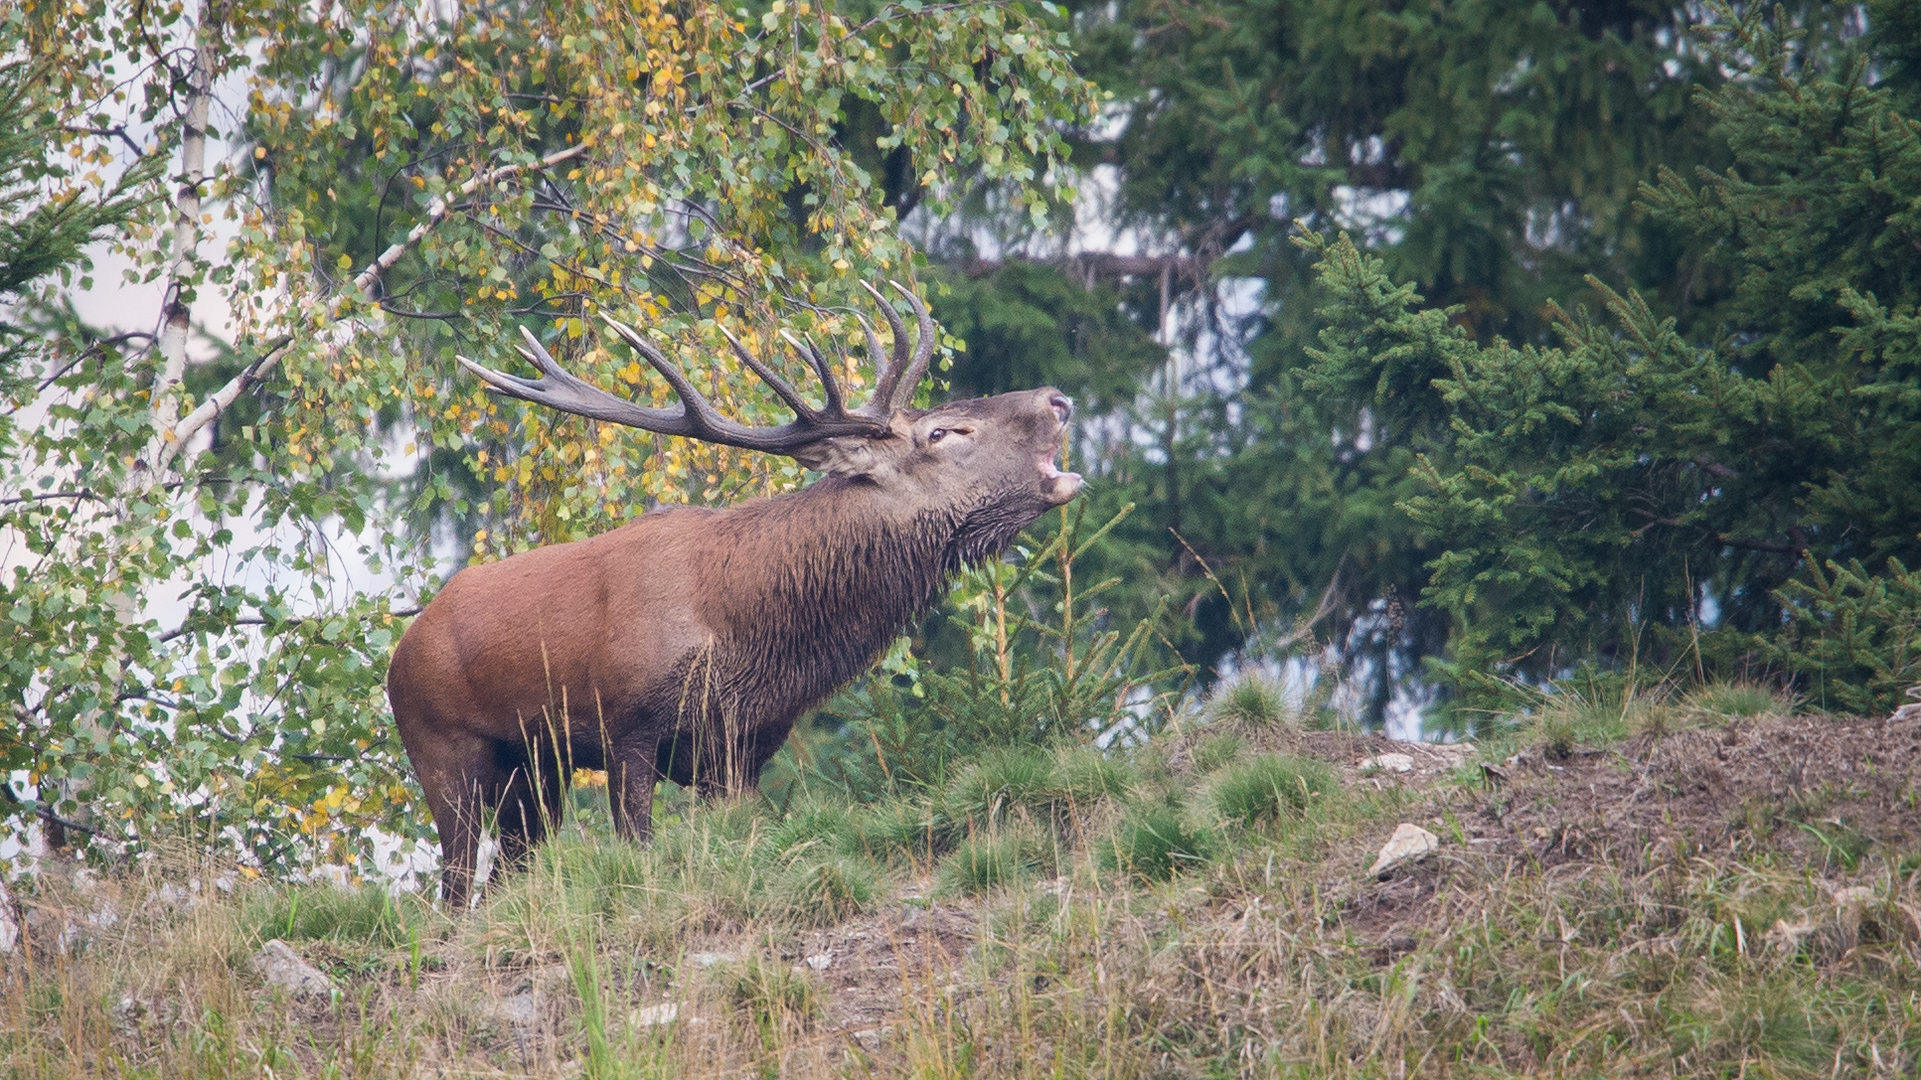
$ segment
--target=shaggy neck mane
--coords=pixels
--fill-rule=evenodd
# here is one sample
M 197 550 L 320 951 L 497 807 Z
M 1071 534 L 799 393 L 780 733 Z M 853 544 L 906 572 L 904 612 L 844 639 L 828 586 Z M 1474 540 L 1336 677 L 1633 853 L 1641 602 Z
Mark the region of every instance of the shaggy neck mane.
M 723 512 L 720 549 L 727 553 L 719 569 L 727 588 L 716 591 L 726 605 L 727 640 L 718 643 L 729 685 L 743 697 L 778 698 L 786 704 L 806 709 L 867 668 L 915 616 L 932 604 L 948 572 L 998 553 L 1018 530 L 1018 526 L 1001 539 L 983 533 L 965 512 L 904 517 L 889 507 L 889 496 L 865 481 L 828 476 L 803 490 Z

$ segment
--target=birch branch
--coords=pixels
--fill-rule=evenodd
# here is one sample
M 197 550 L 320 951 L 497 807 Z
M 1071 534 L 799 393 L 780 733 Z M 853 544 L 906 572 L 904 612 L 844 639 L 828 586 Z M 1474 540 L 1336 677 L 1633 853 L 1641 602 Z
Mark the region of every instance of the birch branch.
M 177 449 L 176 426 L 181 405 L 180 390 L 184 378 L 201 224 L 207 131 L 214 79 L 215 43 L 221 28 L 214 22 L 213 0 L 206 0 L 200 11 L 192 66 L 189 73 L 187 106 L 180 125 L 181 173 L 175 200 L 172 252 L 157 344 L 162 366 L 151 390 L 149 420 L 155 435 L 143 460 L 150 466 L 143 481 L 156 483 Z
M 437 225 L 444 221 L 456 204 L 477 191 L 527 171 L 541 171 L 580 156 L 589 148 L 585 143 L 548 155 L 529 166 L 511 165 L 479 173 L 455 189 L 437 197 L 430 203 L 426 216 L 409 231 L 405 238 L 391 245 L 353 279 L 354 292 L 371 301 L 382 276 Z M 185 443 L 225 411 L 238 397 L 277 366 L 292 343 L 291 334 L 276 341 L 261 357 L 205 399 L 173 428 L 160 467 L 165 468 Z M 354 295 L 344 291 L 330 303 L 328 315 L 332 319 L 340 319 Z

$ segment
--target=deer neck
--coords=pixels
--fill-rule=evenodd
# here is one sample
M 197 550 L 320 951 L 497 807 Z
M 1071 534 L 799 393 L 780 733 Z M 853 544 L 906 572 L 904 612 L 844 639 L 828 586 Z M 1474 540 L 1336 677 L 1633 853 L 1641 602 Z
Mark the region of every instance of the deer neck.
M 732 571 L 726 634 L 742 671 L 755 681 L 781 682 L 781 695 L 805 709 L 868 668 L 900 632 L 937 597 L 945 576 L 956 565 L 951 553 L 959 521 L 938 512 L 903 510 L 896 498 L 864 482 L 828 477 L 796 493 L 741 507 L 729 514 Z

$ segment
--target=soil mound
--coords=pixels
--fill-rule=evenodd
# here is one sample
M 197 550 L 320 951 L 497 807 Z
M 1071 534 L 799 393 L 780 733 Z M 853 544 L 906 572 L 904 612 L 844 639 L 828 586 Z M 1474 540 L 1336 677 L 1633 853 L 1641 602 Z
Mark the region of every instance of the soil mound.
M 1824 716 L 1741 720 L 1722 728 L 1646 732 L 1610 751 L 1574 751 L 1558 761 L 1535 749 L 1486 774 L 1493 786 L 1469 829 L 1472 838 L 1495 841 L 1505 852 L 1523 847 L 1547 864 L 1614 854 L 1671 852 L 1676 858 L 1717 852 L 1732 856 L 1767 845 L 1816 870 L 1849 870 L 1876 845 L 1905 846 L 1921 833 L 1921 810 L 1915 797 L 1914 767 L 1921 758 L 1921 718 L 1843 719 Z

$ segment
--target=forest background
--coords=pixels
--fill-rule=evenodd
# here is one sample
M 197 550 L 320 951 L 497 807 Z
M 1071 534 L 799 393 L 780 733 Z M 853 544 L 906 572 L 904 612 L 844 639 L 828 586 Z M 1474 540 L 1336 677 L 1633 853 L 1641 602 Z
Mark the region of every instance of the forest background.
M 452 363 L 456 352 L 511 370 L 516 326 L 532 328 L 576 370 L 649 399 L 652 374 L 594 331 L 601 312 L 644 326 L 741 416 L 779 415 L 720 347 L 724 327 L 759 347 L 784 328 L 846 343 L 864 280 L 901 279 L 930 300 L 948 350 L 936 399 L 1049 383 L 1074 394 L 1086 419 L 1072 451 L 1090 492 L 1006 561 L 969 574 L 867 680 L 825 707 L 778 762 L 771 790 L 828 782 L 856 795 L 939 781 L 949 764 L 986 743 L 1126 738 L 1165 722 L 1214 681 L 1265 673 L 1337 723 L 1418 719 L 1430 733 L 1464 733 L 1569 687 L 1766 681 L 1835 712 L 1887 710 L 1921 674 L 1921 179 L 1921 14 L 1911 5 L 1436 2 L 718 4 L 67 3 L 28 2 L 0 15 L 0 290 L 11 300 L 0 361 L 0 546 L 7 822 L 103 853 L 187 838 L 269 872 L 372 856 L 369 835 L 426 836 L 380 685 L 403 620 L 462 562 L 600 532 L 653 505 L 743 499 L 805 482 L 793 464 L 602 427 L 489 398 Z M 96 327 L 75 309 L 100 244 L 165 297 L 151 327 Z M 218 337 L 192 324 L 207 303 L 226 308 Z

